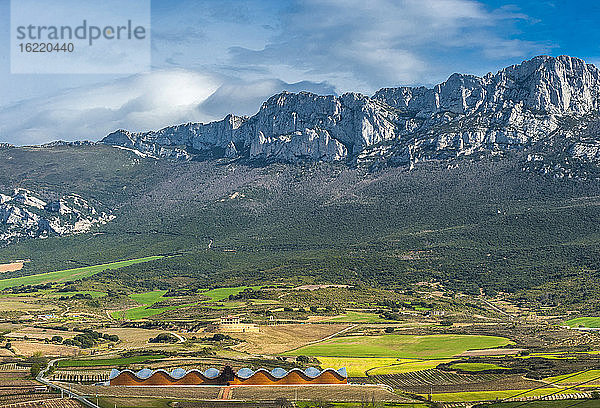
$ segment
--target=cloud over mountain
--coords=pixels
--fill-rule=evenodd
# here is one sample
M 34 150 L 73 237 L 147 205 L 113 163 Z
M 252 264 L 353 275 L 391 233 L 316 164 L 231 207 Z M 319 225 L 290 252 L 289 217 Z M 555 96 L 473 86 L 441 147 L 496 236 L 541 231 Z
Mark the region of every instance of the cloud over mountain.
M 50 98 L 34 98 L 0 109 L 0 140 L 18 145 L 39 144 L 57 140 L 97 140 L 116 129 L 125 128 L 141 131 L 165 127 L 174 123 L 193 122 L 206 122 L 221 119 L 228 113 L 251 114 L 256 112 L 264 100 L 274 93 L 285 90 L 294 91 L 306 90 L 322 93 L 333 93 L 333 88 L 325 83 L 315 84 L 308 82 L 289 84 L 275 79 L 249 82 L 220 78 L 213 75 L 177 69 L 156 71 L 120 79 L 110 83 L 75 88 Z

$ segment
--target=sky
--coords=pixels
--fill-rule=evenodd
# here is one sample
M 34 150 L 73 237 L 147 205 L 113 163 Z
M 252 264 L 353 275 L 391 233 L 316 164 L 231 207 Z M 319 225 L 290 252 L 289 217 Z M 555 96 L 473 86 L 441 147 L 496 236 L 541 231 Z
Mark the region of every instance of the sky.
M 443 81 L 455 72 L 483 75 L 541 54 L 556 56 L 566 54 L 600 65 L 600 2 L 568 0 L 273 0 L 151 0 L 151 69 L 132 74 L 10 74 L 10 0 L 0 1 L 0 141 L 21 145 L 45 143 L 54 140 L 98 140 L 113 130 L 123 128 L 135 131 L 144 131 L 191 121 L 207 122 L 220 119 L 228 113 L 252 116 L 268 97 L 284 90 L 295 92 L 304 90 L 321 94 L 340 94 L 351 91 L 370 95 L 380 88 L 407 85 L 432 86 Z

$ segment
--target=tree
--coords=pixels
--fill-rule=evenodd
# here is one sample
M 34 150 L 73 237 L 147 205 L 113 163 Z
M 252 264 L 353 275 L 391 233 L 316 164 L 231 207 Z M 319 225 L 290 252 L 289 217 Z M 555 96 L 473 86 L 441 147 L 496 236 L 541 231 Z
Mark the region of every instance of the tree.
M 288 408 L 292 407 L 292 404 L 285 398 L 280 397 L 275 400 L 275 403 L 276 407 L 281 408 Z
M 42 366 L 41 363 L 37 362 L 31 366 L 30 373 L 32 378 L 36 378 L 41 371 L 42 370 Z
M 308 356 L 302 355 L 300 355 L 296 357 L 296 361 L 297 361 L 301 363 L 308 363 L 310 362 L 310 358 Z

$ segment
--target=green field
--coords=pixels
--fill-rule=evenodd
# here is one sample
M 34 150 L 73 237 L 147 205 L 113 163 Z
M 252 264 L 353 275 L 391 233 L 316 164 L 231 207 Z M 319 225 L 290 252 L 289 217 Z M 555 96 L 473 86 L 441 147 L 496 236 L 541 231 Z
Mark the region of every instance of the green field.
M 132 299 L 137 302 L 148 306 L 153 304 L 159 301 L 167 292 L 166 290 L 157 290 L 153 291 L 136 294 L 132 294 L 128 296 Z
M 101 359 L 62 360 L 57 363 L 58 367 L 66 368 L 69 367 L 83 367 L 106 366 L 123 366 L 131 364 L 147 362 L 153 360 L 161 359 L 167 357 L 164 355 L 143 355 L 137 356 L 123 358 Z
M 126 319 L 136 320 L 153 316 L 154 315 L 159 314 L 165 311 L 174 309 L 176 306 L 171 307 L 151 308 L 151 306 L 162 299 L 167 292 L 166 290 L 157 290 L 153 291 L 129 295 L 130 298 L 135 301 L 144 305 L 128 309 L 124 311 Z M 116 311 L 111 313 L 112 318 L 118 319 L 123 316 L 123 311 Z M 184 307 L 180 305 L 179 307 Z
M 497 370 L 502 369 L 500 370 L 508 369 L 505 367 L 499 366 L 495 364 L 487 363 L 457 363 L 450 366 L 451 369 L 455 369 L 460 370 L 474 372 L 488 370 Z
M 558 384 L 558 385 L 576 383 L 580 383 L 596 379 L 595 383 L 600 383 L 600 370 L 592 370 L 585 372 L 580 372 L 579 374 L 572 376 L 575 373 L 546 378 L 545 381 L 552 382 Z M 569 376 L 571 378 L 565 378 Z
M 571 327 L 577 327 L 596 328 L 600 328 L 600 317 L 579 317 L 581 318 L 576 318 L 565 321 L 565 324 Z
M 164 299 L 164 295 L 166 294 L 167 290 L 155 290 L 153 291 L 137 294 L 133 294 L 128 296 L 133 300 L 144 305 L 121 311 L 115 311 L 111 313 L 111 316 L 116 319 L 122 318 L 125 312 L 125 318 L 133 320 L 137 320 L 150 317 L 170 310 L 174 310 L 193 305 L 198 304 L 197 302 L 187 304 L 161 307 L 153 309 L 152 305 Z M 259 286 L 250 287 L 247 286 L 233 287 L 215 289 L 204 292 L 202 294 L 212 299 L 201 303 L 206 303 L 219 302 L 228 299 L 229 295 L 233 294 L 237 294 L 247 288 L 258 289 L 261 287 Z M 217 309 L 230 309 L 245 306 L 245 302 L 229 302 L 226 304 L 222 304 L 207 306 L 206 307 Z
M 342 316 L 337 316 L 327 320 L 327 321 L 332 322 L 339 322 L 362 323 L 390 323 L 390 321 L 382 318 L 378 315 L 373 313 L 360 312 L 348 311 Z
M 23 285 L 32 285 L 65 281 L 80 279 L 94 275 L 107 270 L 117 269 L 123 267 L 164 258 L 164 256 L 151 256 L 149 257 L 140 258 L 84 267 L 44 273 L 0 280 L 0 290 L 11 287 Z
M 383 336 L 351 336 L 335 338 L 327 341 L 305 347 L 285 353 L 291 355 L 325 356 L 330 357 L 384 357 L 430 359 L 448 358 L 472 349 L 494 348 L 511 344 L 510 340 L 501 337 L 469 335 L 428 335 L 424 336 L 410 335 L 385 335 Z
M 230 295 L 236 295 L 246 289 L 250 288 L 256 290 L 260 289 L 262 286 L 241 286 L 239 287 L 232 287 L 218 288 L 202 292 L 202 295 L 206 296 L 210 298 L 210 302 L 216 302 L 228 299 Z

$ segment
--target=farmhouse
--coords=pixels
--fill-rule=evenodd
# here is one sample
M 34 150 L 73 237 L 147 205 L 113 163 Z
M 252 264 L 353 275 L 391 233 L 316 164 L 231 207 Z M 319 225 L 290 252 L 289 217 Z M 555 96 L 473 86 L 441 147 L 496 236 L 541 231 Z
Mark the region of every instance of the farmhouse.
M 255 324 L 249 323 L 242 323 L 239 315 L 228 315 L 220 318 L 220 322 L 218 328 L 219 331 L 223 332 L 238 333 L 255 332 L 259 332 L 259 326 Z

